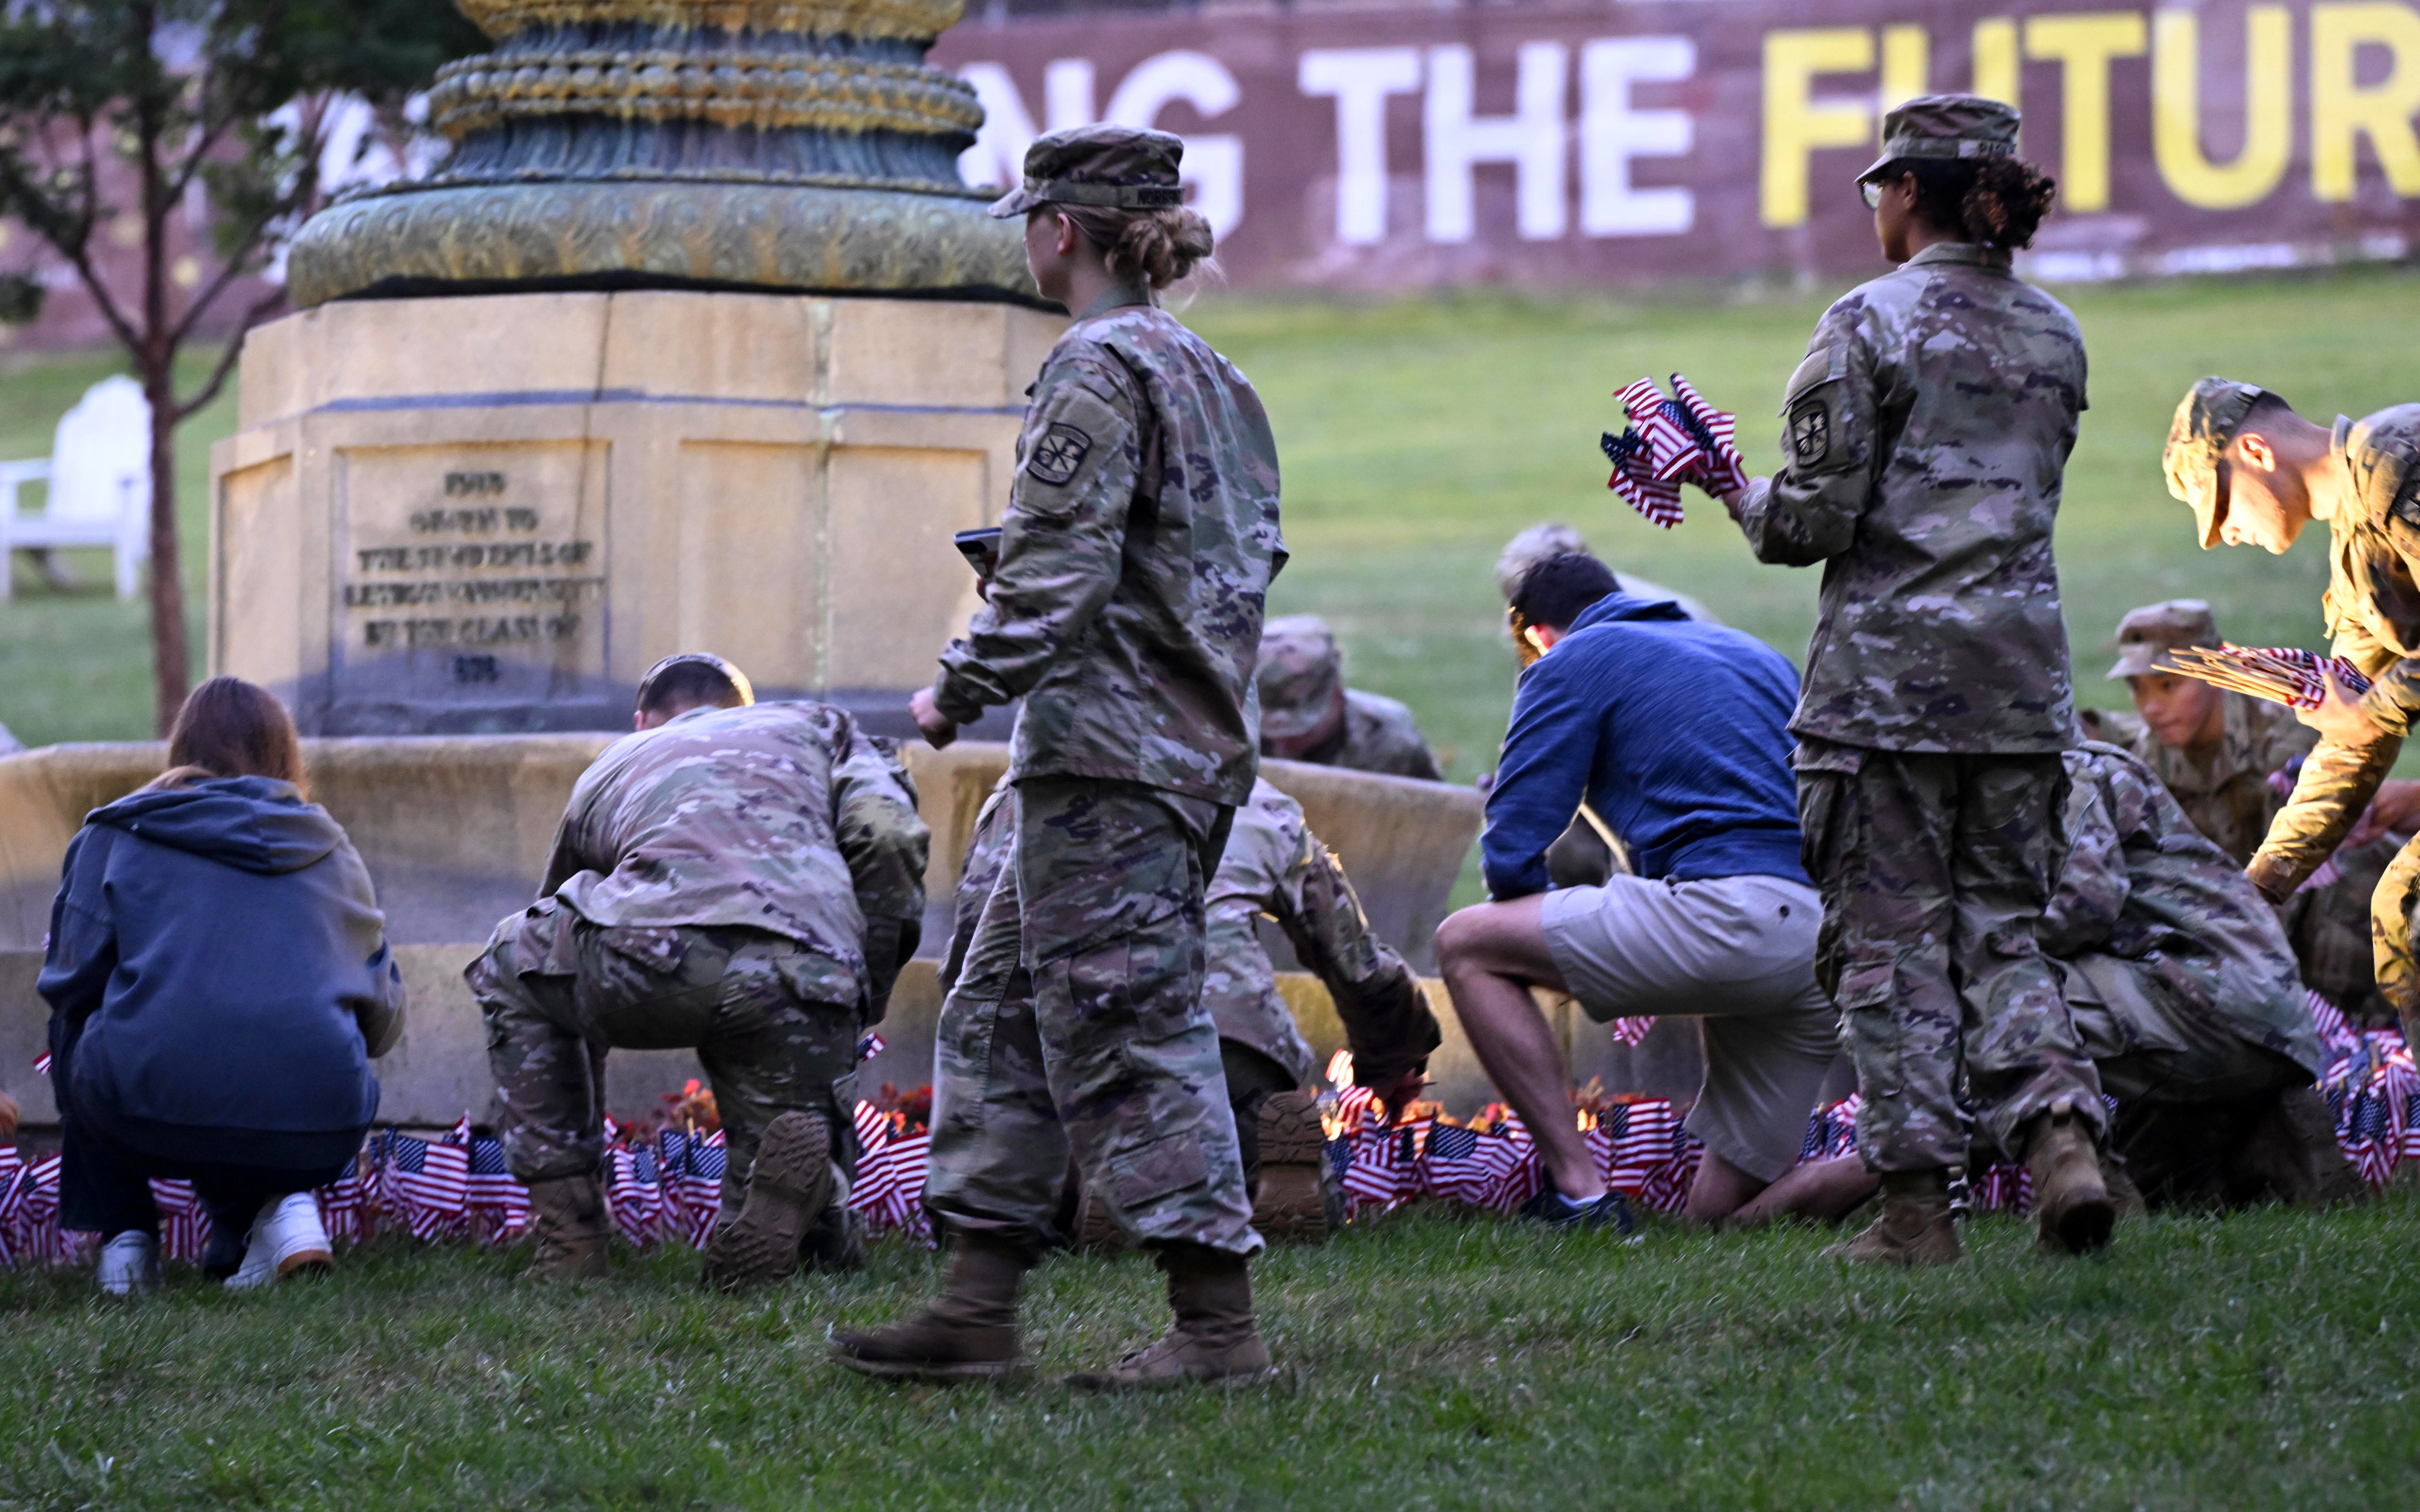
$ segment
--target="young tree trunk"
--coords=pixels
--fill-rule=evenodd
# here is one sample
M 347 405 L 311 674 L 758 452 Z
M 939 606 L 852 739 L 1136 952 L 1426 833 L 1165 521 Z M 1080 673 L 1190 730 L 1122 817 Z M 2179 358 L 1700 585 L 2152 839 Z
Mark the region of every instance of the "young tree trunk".
M 154 665 L 155 729 L 164 739 L 182 707 L 189 690 L 190 656 L 180 568 L 179 535 L 178 527 L 175 440 L 177 414 L 172 372 L 167 363 L 144 362 L 142 379 L 150 410 L 150 604 Z

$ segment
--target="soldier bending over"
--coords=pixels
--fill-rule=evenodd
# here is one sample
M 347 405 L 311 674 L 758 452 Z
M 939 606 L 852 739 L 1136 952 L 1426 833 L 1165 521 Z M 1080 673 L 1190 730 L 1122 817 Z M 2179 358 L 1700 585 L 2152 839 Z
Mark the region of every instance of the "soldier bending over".
M 744 675 L 717 657 L 687 654 L 659 662 L 640 685 L 633 734 L 614 743 L 582 774 L 565 811 L 538 902 L 504 921 L 466 975 L 486 1021 L 491 1064 L 509 1119 L 503 1140 L 513 1172 L 531 1185 L 536 1275 L 567 1279 L 606 1273 L 608 1228 L 600 1186 L 603 1068 L 608 1049 L 694 1049 L 713 1088 L 728 1145 L 721 1217 L 706 1252 L 706 1283 L 727 1289 L 787 1277 L 806 1246 L 836 1261 L 849 1258 L 840 1205 L 852 1155 L 843 1143 L 859 1034 L 878 1017 L 921 930 L 928 835 L 904 769 L 840 709 L 815 703 L 755 703 Z
M 2338 655 L 2374 680 L 2367 693 L 2355 695 L 2332 678 L 2324 706 L 2299 716 L 2321 737 L 2246 872 L 2266 898 L 2282 904 L 2335 852 L 2377 794 L 2420 709 L 2420 404 L 2391 407 L 2357 422 L 2340 416 L 2326 429 L 2298 415 L 2280 397 L 2251 385 L 2213 377 L 2199 381 L 2179 404 L 2164 460 L 2171 492 L 2194 509 L 2200 544 L 2254 544 L 2282 555 L 2314 519 L 2332 527 L 2331 574 L 2322 607 Z M 2400 1014 L 2407 1038 L 2420 1032 L 2420 972 L 2411 940 L 2414 908 L 2420 908 L 2420 838 L 2404 846 L 2376 886 L 2371 908 L 2375 980 L 2379 994 Z
M 2324 1060 L 2287 943 L 2273 912 L 2231 859 L 2199 833 L 2144 765 L 2113 746 L 2091 741 L 2064 756 L 2071 786 L 2065 818 L 2071 847 L 2037 938 L 2054 963 L 2078 1035 L 2118 1108 L 2111 1144 L 2126 1173 L 2153 1205 L 2225 1206 L 2269 1198 L 2309 1206 L 2360 1196 L 2364 1189 L 2335 1141 L 2333 1115 L 2312 1084 Z M 1875 1180 L 1848 1159 L 1828 1163 L 1837 1213 L 1870 1193 Z

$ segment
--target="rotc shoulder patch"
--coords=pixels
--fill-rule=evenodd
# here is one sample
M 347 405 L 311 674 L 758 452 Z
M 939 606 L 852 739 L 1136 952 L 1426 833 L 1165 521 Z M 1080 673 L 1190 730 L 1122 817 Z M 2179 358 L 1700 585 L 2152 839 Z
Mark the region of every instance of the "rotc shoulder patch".
M 1038 481 L 1054 486 L 1063 486 L 1072 479 L 1087 457 L 1093 444 L 1092 438 L 1080 429 L 1064 423 L 1052 423 L 1037 441 L 1026 468 Z
M 1820 466 L 1831 453 L 1833 442 L 1830 408 L 1819 395 L 1800 399 L 1792 409 L 1789 415 L 1789 438 L 1794 462 L 1801 468 L 1812 469 Z

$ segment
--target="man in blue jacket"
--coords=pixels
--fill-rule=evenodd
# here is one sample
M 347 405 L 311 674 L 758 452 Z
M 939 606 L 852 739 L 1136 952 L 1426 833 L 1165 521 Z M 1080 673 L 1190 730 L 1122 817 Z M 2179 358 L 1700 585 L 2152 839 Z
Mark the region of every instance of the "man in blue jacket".
M 1689 619 L 1678 606 L 1622 595 L 1611 571 L 1592 556 L 1569 553 L 1544 558 L 1525 574 L 1512 603 L 1542 657 L 1522 675 L 1481 843 L 1490 901 L 1455 912 L 1436 934 L 1441 972 L 1472 1048 L 1535 1140 L 1549 1182 L 1529 1212 L 1554 1223 L 1603 1222 L 1621 1212 L 1574 1123 L 1564 1057 L 1528 990 L 1539 986 L 1573 995 L 1594 1019 L 1682 1014 L 1705 1020 L 1706 1081 L 1686 1122 L 1707 1148 L 1685 1210 L 1695 1220 L 1762 1216 L 1788 1204 L 1788 1190 L 1765 1191 L 1794 1166 L 1809 1114 L 1836 1052 L 1836 1017 L 1813 973 L 1822 902 L 1803 871 L 1788 724 L 1798 680 L 1786 659 L 1745 632 Z M 1590 817 L 1626 850 L 1631 875 L 1550 892 L 1544 851 L 1578 812 Z

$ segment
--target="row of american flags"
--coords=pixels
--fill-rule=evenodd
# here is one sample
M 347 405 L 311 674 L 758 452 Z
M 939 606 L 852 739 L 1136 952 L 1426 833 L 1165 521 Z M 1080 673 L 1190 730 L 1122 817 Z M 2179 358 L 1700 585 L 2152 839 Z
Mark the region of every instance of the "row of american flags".
M 1341 1089 L 1323 1098 L 1326 1161 L 1352 1217 L 1371 1216 L 1422 1199 L 1509 1214 L 1536 1195 L 1543 1177 L 1533 1140 L 1516 1118 L 1497 1108 L 1465 1125 L 1432 1111 L 1392 1122 L 1365 1088 L 1350 1087 L 1350 1059 L 1340 1054 L 1328 1073 Z M 371 1134 L 350 1176 L 314 1193 L 332 1238 L 357 1242 L 385 1231 L 422 1240 L 509 1244 L 525 1231 L 530 1214 L 527 1188 L 510 1174 L 501 1141 L 466 1118 L 434 1139 L 388 1128 Z M 2383 1188 L 2402 1162 L 2420 1162 L 2420 1071 L 2399 1033 L 2352 1027 L 2326 999 L 2311 994 L 2310 1010 L 2332 1061 L 2321 1081 L 2346 1155 L 2372 1188 Z M 725 1161 L 722 1132 L 673 1126 L 646 1133 L 609 1124 L 608 1200 L 616 1229 L 630 1244 L 705 1243 L 719 1212 Z M 1654 1099 L 1585 1104 L 1575 1113 L 1607 1184 L 1637 1205 L 1666 1212 L 1682 1207 L 1703 1148 L 1672 1101 Z M 860 1100 L 852 1119 L 861 1156 L 846 1200 L 872 1234 L 894 1233 L 927 1246 L 935 1241 L 923 1204 L 930 1135 L 904 1113 Z M 58 1228 L 58 1155 L 25 1161 L 13 1146 L 0 1148 L 0 1265 L 70 1264 L 88 1258 L 97 1237 Z M 209 1221 L 189 1182 L 153 1181 L 167 1257 L 195 1262 L 209 1239 Z M 1857 1098 L 1813 1109 L 1799 1157 L 1803 1162 L 1853 1153 Z M 1970 1179 L 1967 1201 L 1976 1209 L 2024 1210 L 2030 1187 L 2022 1166 L 1999 1164 Z

